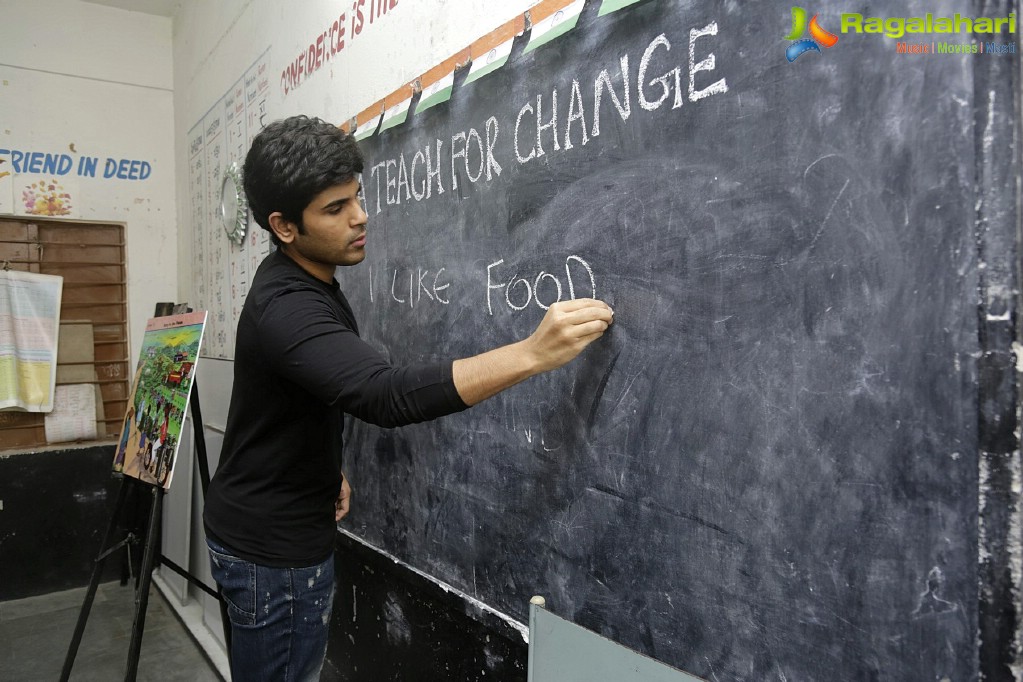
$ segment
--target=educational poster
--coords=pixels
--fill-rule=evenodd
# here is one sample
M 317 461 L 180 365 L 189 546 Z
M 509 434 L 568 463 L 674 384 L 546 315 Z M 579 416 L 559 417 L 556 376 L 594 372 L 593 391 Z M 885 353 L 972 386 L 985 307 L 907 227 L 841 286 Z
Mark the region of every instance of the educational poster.
M 269 55 L 265 52 L 192 129 L 189 134 L 189 183 L 191 196 L 193 231 L 193 275 L 197 305 L 210 312 L 203 353 L 209 357 L 230 359 L 233 355 L 235 329 L 249 285 L 250 274 L 269 251 L 269 235 L 251 220 L 245 239 L 240 245 L 229 241 L 221 209 L 221 195 L 225 174 L 232 163 L 241 166 L 252 139 L 269 121 L 267 107 L 269 92 Z
M 183 420 L 187 408 L 207 316 L 205 311 L 149 319 L 139 360 L 132 383 L 131 394 L 113 464 L 115 471 L 167 489 L 171 483 Z
M 5 270 L 0 272 L 0 409 L 11 408 L 34 412 L 49 412 L 53 409 L 56 372 L 59 323 L 63 278 L 59 276 Z

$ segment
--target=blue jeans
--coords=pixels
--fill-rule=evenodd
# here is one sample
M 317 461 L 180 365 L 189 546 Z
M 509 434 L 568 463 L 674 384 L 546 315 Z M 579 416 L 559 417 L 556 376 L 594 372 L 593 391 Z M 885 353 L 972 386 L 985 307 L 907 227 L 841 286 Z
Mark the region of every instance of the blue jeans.
M 321 564 L 302 568 L 276 568 L 262 566 L 234 556 L 228 549 L 207 538 L 212 576 L 219 586 L 226 602 L 231 625 L 230 665 L 233 682 L 303 682 L 318 680 L 326 652 L 328 629 L 335 589 L 333 555 Z

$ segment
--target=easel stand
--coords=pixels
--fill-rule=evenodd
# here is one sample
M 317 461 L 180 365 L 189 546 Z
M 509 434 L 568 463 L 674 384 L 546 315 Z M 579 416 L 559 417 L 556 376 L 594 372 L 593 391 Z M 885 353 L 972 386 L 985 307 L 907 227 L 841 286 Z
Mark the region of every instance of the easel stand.
M 148 486 L 153 497 L 146 531 L 144 553 L 135 595 L 135 612 L 124 681 L 133 682 L 136 678 L 153 568 L 162 563 L 192 584 L 218 599 L 227 647 L 230 653 L 230 627 L 225 603 L 220 594 L 160 554 L 159 544 L 163 502 L 165 491 L 160 485 L 150 485 L 134 478 L 123 476 L 115 507 L 102 544 L 103 549 L 95 561 L 86 595 L 65 660 L 60 680 L 67 682 L 77 654 L 102 573 L 103 563 L 107 557 L 118 549 L 128 544 L 130 537 L 107 549 L 108 544 L 116 529 L 130 486 Z M 201 486 L 204 500 L 209 485 L 210 475 L 197 387 L 193 382 L 189 404 L 191 410 L 197 462 L 199 467 Z

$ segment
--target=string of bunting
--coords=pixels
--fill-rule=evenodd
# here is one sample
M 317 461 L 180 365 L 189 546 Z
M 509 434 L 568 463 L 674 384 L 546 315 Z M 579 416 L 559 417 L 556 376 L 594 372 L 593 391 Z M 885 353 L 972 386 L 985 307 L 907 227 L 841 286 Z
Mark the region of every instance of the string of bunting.
M 529 29 L 531 38 L 523 51 L 529 52 L 572 30 L 588 0 L 543 0 L 523 14 L 518 15 L 430 69 L 416 79 L 403 85 L 383 99 L 372 104 L 340 125 L 341 129 L 361 140 L 405 122 L 415 95 L 421 95 L 415 111 L 416 115 L 451 98 L 455 72 L 469 64 L 469 70 L 464 83 L 473 82 L 502 67 L 509 58 L 514 40 Z M 644 0 L 602 0 L 597 16 L 602 16 Z

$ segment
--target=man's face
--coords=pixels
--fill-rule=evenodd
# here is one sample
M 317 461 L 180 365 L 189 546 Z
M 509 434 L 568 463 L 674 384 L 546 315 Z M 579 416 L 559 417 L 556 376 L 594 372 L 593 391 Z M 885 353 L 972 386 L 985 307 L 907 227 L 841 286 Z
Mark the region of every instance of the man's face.
M 292 241 L 283 247 L 287 253 L 309 272 L 323 281 L 331 281 L 336 266 L 358 265 L 365 257 L 366 227 L 368 217 L 361 204 L 361 186 L 357 178 L 347 182 L 330 187 L 316 195 L 304 210 L 302 216 L 303 229 L 301 234 L 296 232 Z

